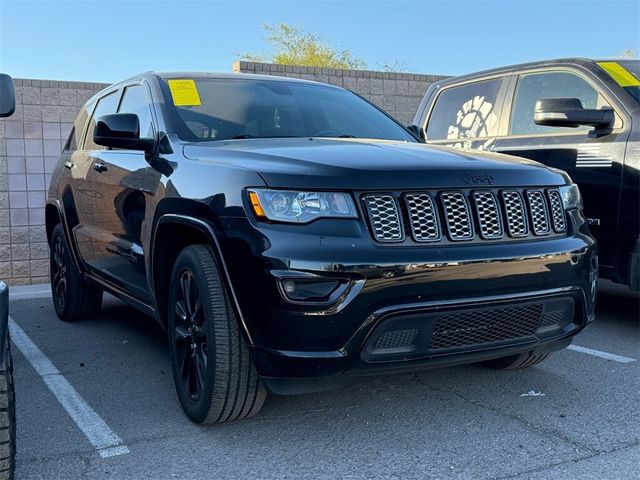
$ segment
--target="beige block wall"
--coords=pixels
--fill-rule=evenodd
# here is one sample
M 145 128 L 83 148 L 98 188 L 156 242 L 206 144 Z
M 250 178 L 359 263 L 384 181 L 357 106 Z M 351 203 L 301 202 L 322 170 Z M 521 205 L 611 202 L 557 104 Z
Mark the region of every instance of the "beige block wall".
M 44 204 L 51 174 L 78 111 L 88 98 L 109 84 L 99 83 L 21 79 L 14 79 L 17 101 L 15 115 L 0 120 L 0 279 L 12 286 L 48 282 L 48 250 L 45 231 Z M 248 62 L 236 62 L 232 68 L 236 72 L 286 76 L 335 84 L 355 91 L 385 110 L 405 125 L 411 121 L 423 95 L 430 84 L 445 77 L 432 75 L 318 68 Z

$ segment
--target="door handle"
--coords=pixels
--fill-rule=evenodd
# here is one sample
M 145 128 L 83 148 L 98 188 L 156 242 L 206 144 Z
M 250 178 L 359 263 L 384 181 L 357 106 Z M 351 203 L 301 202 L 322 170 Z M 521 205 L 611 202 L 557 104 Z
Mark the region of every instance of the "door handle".
M 74 165 L 74 163 L 70 161 L 66 161 L 65 160 L 64 165 L 67 169 L 72 169 Z
M 104 164 L 99 162 L 95 162 L 93 168 L 96 172 L 100 173 L 104 172 L 108 170 L 108 167 Z

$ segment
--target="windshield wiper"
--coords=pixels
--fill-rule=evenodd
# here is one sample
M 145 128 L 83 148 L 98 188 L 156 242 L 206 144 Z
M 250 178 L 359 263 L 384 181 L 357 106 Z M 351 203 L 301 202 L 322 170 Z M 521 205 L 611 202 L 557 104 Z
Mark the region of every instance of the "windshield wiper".
M 254 136 L 247 134 L 236 134 L 232 136 L 228 139 L 242 139 L 255 138 Z

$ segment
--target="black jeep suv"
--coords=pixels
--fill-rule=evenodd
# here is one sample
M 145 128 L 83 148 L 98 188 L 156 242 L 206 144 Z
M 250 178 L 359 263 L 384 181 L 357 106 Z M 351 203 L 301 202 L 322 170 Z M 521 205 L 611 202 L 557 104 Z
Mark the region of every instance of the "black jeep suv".
M 338 375 L 482 362 L 496 369 L 535 365 L 554 350 L 565 347 L 593 318 L 597 268 L 596 248 L 582 212 L 579 190 L 565 173 L 530 161 L 492 154 L 472 154 L 423 145 L 394 120 L 352 92 L 333 86 L 284 78 L 226 74 L 145 74 L 104 89 L 83 106 L 53 176 L 45 213 L 51 250 L 51 279 L 55 308 L 61 320 L 76 320 L 96 313 L 105 290 L 152 316 L 167 328 L 176 390 L 186 414 L 195 422 L 222 422 L 250 416 L 261 408 L 267 392 L 292 393 L 332 387 Z

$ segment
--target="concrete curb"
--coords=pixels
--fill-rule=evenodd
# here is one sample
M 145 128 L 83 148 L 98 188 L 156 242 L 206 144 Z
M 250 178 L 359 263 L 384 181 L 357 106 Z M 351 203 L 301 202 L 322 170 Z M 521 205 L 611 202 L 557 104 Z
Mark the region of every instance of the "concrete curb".
M 49 284 L 33 284 L 35 285 L 15 286 L 10 287 L 9 292 L 9 301 L 43 298 L 51 298 L 51 288 Z

